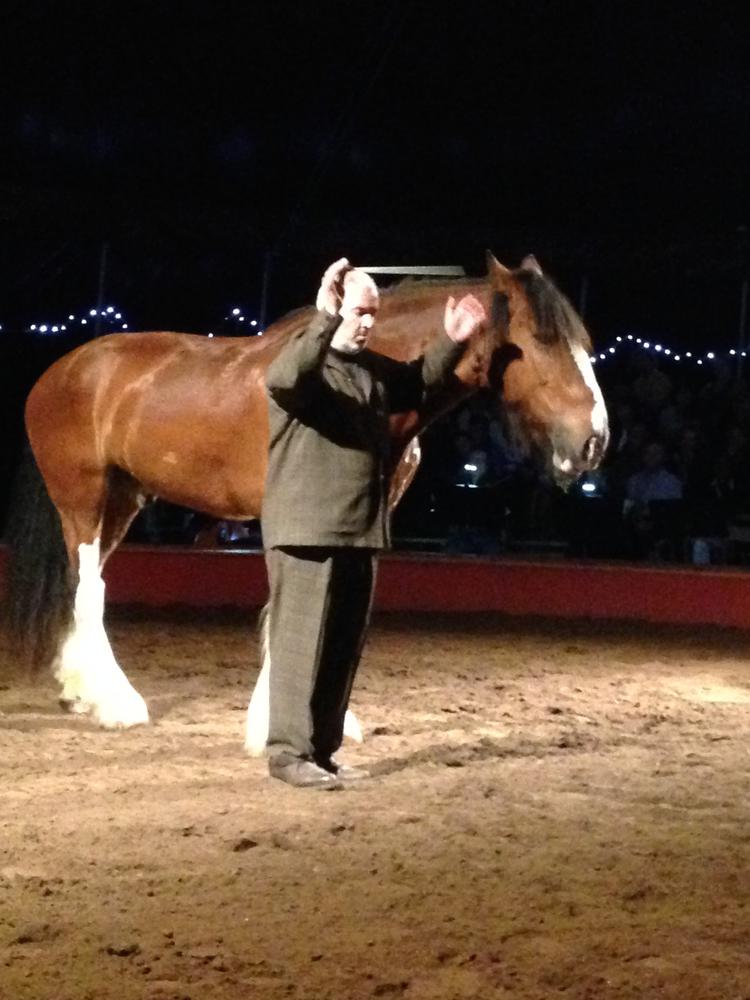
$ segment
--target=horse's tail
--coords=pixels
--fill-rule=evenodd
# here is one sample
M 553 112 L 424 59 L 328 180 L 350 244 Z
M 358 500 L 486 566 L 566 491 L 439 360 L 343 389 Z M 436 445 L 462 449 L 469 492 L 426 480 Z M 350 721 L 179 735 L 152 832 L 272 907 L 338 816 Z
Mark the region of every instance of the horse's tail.
M 72 623 L 74 595 L 72 572 L 64 541 L 59 515 L 50 498 L 29 444 L 25 442 L 22 456 L 16 475 L 7 516 L 5 533 L 9 548 L 9 562 L 5 603 L 9 635 L 15 648 L 27 662 L 36 667 L 49 663 L 58 651 L 62 639 Z

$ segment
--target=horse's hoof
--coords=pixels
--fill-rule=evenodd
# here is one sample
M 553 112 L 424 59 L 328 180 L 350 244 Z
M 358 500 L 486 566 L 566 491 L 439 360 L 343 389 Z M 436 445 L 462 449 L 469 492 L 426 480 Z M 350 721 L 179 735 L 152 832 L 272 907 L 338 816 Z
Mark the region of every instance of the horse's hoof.
M 58 700 L 58 704 L 62 710 L 70 714 L 84 715 L 89 713 L 91 709 L 90 705 L 77 697 L 68 698 L 61 696 Z
M 108 701 L 99 703 L 93 707 L 92 711 L 94 719 L 103 729 L 123 729 L 148 724 L 150 720 L 147 706 L 143 698 L 133 689 L 119 697 L 111 697 Z

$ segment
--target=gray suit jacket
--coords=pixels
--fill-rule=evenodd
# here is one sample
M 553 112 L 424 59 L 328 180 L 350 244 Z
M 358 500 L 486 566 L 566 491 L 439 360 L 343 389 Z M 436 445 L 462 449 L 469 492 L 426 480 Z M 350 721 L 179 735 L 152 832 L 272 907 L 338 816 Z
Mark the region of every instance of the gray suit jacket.
M 389 414 L 420 408 L 429 393 L 445 384 L 464 348 L 440 333 L 421 357 L 412 362 L 398 362 L 370 350 L 347 356 L 330 348 L 330 342 L 341 320 L 319 311 L 306 329 L 291 338 L 268 368 L 266 380 L 269 397 L 270 444 L 268 469 L 262 513 L 263 538 L 266 548 L 287 545 L 385 547 L 389 544 L 388 504 Z

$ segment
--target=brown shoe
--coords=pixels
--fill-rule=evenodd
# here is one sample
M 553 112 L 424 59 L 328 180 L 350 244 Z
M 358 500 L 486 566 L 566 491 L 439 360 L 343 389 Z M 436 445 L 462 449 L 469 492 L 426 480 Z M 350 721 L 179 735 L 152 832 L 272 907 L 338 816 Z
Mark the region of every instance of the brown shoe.
M 311 760 L 303 757 L 298 757 L 288 753 L 281 753 L 269 759 L 269 773 L 271 777 L 276 778 L 295 787 L 325 790 L 332 790 L 340 788 L 342 784 L 337 775 L 319 766 Z

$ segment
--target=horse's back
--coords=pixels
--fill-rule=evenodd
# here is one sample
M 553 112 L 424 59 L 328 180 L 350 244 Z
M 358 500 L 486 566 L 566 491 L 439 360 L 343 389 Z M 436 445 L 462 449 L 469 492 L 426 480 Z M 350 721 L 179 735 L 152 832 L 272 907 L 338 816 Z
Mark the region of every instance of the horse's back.
M 26 419 L 29 438 L 51 493 L 63 500 L 73 476 L 81 477 L 86 469 L 104 476 L 111 466 L 122 469 L 143 485 L 144 491 L 226 516 L 233 514 L 257 515 L 259 474 L 264 475 L 267 428 L 264 370 L 279 346 L 272 340 L 212 338 L 169 332 L 113 334 L 87 343 L 56 362 L 38 381 L 27 400 Z M 213 475 L 216 484 L 205 485 Z

